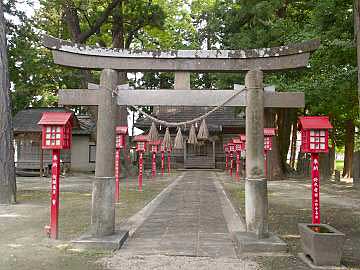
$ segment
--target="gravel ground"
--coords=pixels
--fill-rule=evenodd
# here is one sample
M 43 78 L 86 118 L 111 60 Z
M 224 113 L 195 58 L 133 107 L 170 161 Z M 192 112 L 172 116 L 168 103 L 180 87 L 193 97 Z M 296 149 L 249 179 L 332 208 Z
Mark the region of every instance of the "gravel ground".
M 196 257 L 180 256 L 151 255 L 135 255 L 124 253 L 120 256 L 116 256 L 116 260 L 107 261 L 106 267 L 115 270 L 136 270 L 140 269 L 175 270 L 221 270 L 253 270 L 258 269 L 257 264 L 250 260 L 245 259 L 223 258 Z M 115 263 L 116 267 L 113 266 Z

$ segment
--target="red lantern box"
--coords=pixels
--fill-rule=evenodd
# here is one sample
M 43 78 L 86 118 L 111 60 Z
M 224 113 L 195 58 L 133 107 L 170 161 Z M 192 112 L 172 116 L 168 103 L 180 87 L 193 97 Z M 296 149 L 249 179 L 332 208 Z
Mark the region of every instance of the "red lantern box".
M 225 158 L 225 168 L 227 171 L 228 167 L 229 153 L 229 148 L 227 144 L 224 144 L 223 148 L 224 146 Z
M 120 195 L 120 177 L 121 165 L 120 158 L 121 152 L 120 154 L 121 149 L 125 149 L 125 138 L 128 133 L 128 127 L 126 126 L 117 126 L 115 132 L 116 130 L 116 142 L 115 163 L 115 181 L 116 185 L 115 192 L 115 201 L 119 203 Z
M 70 149 L 72 140 L 72 113 L 68 112 L 44 112 L 41 119 L 37 124 L 42 126 L 42 149 Z
M 68 112 L 44 112 L 38 124 L 42 126 L 42 149 L 52 149 L 52 165 L 51 188 L 51 195 L 50 218 L 50 225 L 45 227 L 49 235 L 53 239 L 58 239 L 58 222 L 60 182 L 60 149 L 70 149 L 72 138 L 72 113 Z
M 139 166 L 138 185 L 138 190 L 141 191 L 142 191 L 142 186 L 143 168 L 143 154 L 146 150 L 148 139 L 149 138 L 145 135 L 137 135 L 139 136 L 135 136 L 134 141 L 137 142 L 136 149 L 137 152 L 139 152 Z
M 137 152 L 145 152 L 147 147 L 148 137 L 145 135 L 137 135 L 139 136 L 135 136 L 134 141 L 135 142 L 137 142 L 136 149 Z
M 244 146 L 243 140 L 242 142 L 240 138 L 233 138 L 232 141 L 234 145 L 235 143 L 236 159 L 236 179 L 239 180 L 240 178 L 240 158 L 241 152 L 243 149 L 243 144 Z
M 276 128 L 264 128 L 264 150 L 267 151 L 271 151 L 272 149 L 272 137 L 276 135 Z
M 235 144 L 235 150 L 236 152 L 240 152 L 244 150 L 244 142 L 239 138 L 233 138 L 232 141 L 233 144 Z
M 240 134 L 239 137 L 240 139 L 243 143 L 243 150 L 247 149 L 246 148 L 246 135 L 244 134 Z
M 153 141 L 149 142 L 150 148 L 151 153 L 152 151 L 152 176 L 155 177 L 156 175 L 156 153 L 161 149 L 159 149 L 161 144 L 161 140 L 156 140 L 158 141 Z
M 299 117 L 299 128 L 301 131 L 301 136 L 302 140 L 301 147 L 301 152 L 316 153 L 328 153 L 328 130 L 333 128 L 327 116 L 305 116 L 303 117 Z
M 228 148 L 230 153 L 236 152 L 235 151 L 235 144 L 231 142 L 229 143 L 228 144 Z
M 235 151 L 235 144 L 231 142 L 229 142 L 228 145 L 229 150 L 230 166 L 230 176 L 234 175 L 233 174 L 234 162 L 233 158 L 233 154 Z
M 159 152 L 161 143 L 161 140 L 156 140 L 158 141 L 153 141 L 149 142 L 150 147 L 150 151 L 153 153 L 155 153 Z M 166 150 L 164 149 L 163 149 L 164 151 Z
M 125 138 L 127 134 L 128 136 L 128 127 L 126 126 L 117 126 L 116 129 L 116 148 L 119 149 L 124 149 L 125 147 Z

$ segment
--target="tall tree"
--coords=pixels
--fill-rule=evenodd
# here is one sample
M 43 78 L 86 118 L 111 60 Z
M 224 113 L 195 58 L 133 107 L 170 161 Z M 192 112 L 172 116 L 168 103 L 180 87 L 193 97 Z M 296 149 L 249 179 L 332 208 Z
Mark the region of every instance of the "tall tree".
M 358 86 L 357 84 L 358 91 L 358 95 L 359 111 L 360 109 L 360 0 L 354 0 L 354 26 L 355 38 L 357 53 L 357 78 Z
M 4 11 L 3 0 L 0 3 L 0 146 L 1 144 L 0 153 L 0 204 L 8 204 L 16 202 L 16 184 L 14 158 L 13 135 L 10 95 L 10 87 L 8 67 L 6 33 L 6 25 L 4 15 Z

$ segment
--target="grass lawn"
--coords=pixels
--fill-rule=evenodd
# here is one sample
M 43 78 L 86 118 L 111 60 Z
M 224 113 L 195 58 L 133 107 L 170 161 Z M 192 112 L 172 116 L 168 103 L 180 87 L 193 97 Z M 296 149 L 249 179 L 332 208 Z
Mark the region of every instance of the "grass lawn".
M 335 169 L 340 171 L 341 172 L 342 172 L 344 165 L 344 161 L 340 160 L 336 160 Z

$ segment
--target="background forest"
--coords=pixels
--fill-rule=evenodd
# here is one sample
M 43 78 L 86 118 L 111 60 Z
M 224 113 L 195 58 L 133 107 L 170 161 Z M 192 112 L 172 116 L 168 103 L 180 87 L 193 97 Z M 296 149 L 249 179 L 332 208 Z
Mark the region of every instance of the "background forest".
M 7 0 L 5 4 L 8 30 L 9 62 L 13 114 L 29 106 L 57 106 L 56 91 L 60 88 L 79 88 L 90 82 L 98 82 L 98 73 L 65 68 L 53 64 L 50 52 L 41 46 L 41 34 L 45 32 L 55 37 L 89 45 L 131 49 L 233 49 L 277 46 L 316 38 L 321 40 L 321 46 L 312 56 L 310 64 L 306 70 L 274 74 L 269 74 L 265 77 L 266 83 L 276 85 L 278 91 L 304 91 L 306 96 L 306 108 L 300 111 L 288 110 L 268 110 L 267 126 L 278 126 L 280 131 L 271 159 L 278 161 L 271 172 L 274 177 L 279 177 L 290 169 L 286 162 L 286 156 L 291 142 L 290 133 L 295 126 L 298 115 L 329 115 L 334 128 L 332 135 L 332 145 L 339 151 L 344 151 L 345 157 L 343 176 L 350 176 L 352 154 L 359 145 L 357 132 L 359 125 L 357 86 L 357 76 L 356 45 L 354 31 L 354 14 L 353 1 L 347 0 L 194 0 L 181 1 L 177 0 L 44 0 L 36 1 L 37 8 L 32 16 L 27 15 L 24 10 L 19 10 L 19 6 L 33 5 L 33 0 Z M 243 83 L 243 74 L 192 74 L 192 84 L 193 89 L 210 88 L 232 89 L 234 83 Z M 142 76 L 128 75 L 130 82 L 140 88 L 172 87 L 174 75 L 167 73 L 147 73 Z M 126 80 L 125 73 L 121 80 Z M 291 156 L 294 164 L 295 157 Z

